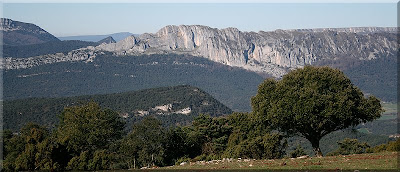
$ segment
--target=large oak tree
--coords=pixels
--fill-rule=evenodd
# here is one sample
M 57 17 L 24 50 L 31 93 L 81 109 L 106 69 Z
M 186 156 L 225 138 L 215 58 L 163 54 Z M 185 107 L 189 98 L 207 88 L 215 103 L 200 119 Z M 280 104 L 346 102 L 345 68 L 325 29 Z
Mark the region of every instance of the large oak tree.
M 319 144 L 320 139 L 324 136 L 334 131 L 343 129 L 376 119 L 380 117 L 383 110 L 379 100 L 373 96 L 365 97 L 363 93 L 355 86 L 351 82 L 341 71 L 327 67 L 320 67 L 306 66 L 306 67 L 292 71 L 285 75 L 281 80 L 267 79 L 259 86 L 257 95 L 252 98 L 252 106 L 254 114 L 261 116 L 266 123 L 273 128 L 288 134 L 297 134 L 305 138 L 310 141 L 317 157 L 322 155 Z

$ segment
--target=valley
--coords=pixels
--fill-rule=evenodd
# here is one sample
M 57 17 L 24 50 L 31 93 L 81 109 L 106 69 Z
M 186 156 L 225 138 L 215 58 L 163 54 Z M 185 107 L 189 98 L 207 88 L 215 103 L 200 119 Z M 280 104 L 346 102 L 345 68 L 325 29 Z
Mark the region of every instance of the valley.
M 18 145 L 5 147 L 10 158 L 6 162 L 11 164 L 28 150 L 32 145 L 39 155 L 50 155 L 52 167 L 43 165 L 42 169 L 61 169 L 98 170 L 93 163 L 101 158 L 109 164 L 99 169 L 136 169 L 136 159 L 141 163 L 141 167 L 150 166 L 149 162 L 164 166 L 180 162 L 189 162 L 185 165 L 168 167 L 174 169 L 224 169 L 228 166 L 237 169 L 244 167 L 252 169 L 262 168 L 285 169 L 299 168 L 304 169 L 337 168 L 358 169 L 354 159 L 371 160 L 379 156 L 381 161 L 390 162 L 389 168 L 393 168 L 395 154 L 389 152 L 395 148 L 381 144 L 394 144 L 398 136 L 397 129 L 397 54 L 398 50 L 397 27 L 366 27 L 276 30 L 272 31 L 246 32 L 232 27 L 220 29 L 202 25 L 168 25 L 153 33 L 133 34 L 126 32 L 104 35 L 88 35 L 57 38 L 36 25 L 2 18 L 0 28 L 4 33 L 2 69 L 3 73 L 3 118 L 7 145 Z M 340 141 L 351 138 L 368 144 L 361 152 L 376 152 L 361 157 L 354 155 L 347 157 L 327 157 L 323 159 L 312 158 L 304 160 L 287 159 L 300 145 L 305 154 L 313 155 L 313 147 L 306 138 L 270 129 L 254 111 L 250 104 L 264 80 L 274 78 L 278 83 L 287 73 L 308 66 L 328 66 L 341 70 L 365 96 L 376 96 L 385 110 L 381 117 L 369 122 L 355 121 L 356 125 L 326 134 L 320 141 L 323 154 L 332 153 L 340 149 Z M 80 138 L 85 148 L 75 143 L 71 149 L 66 141 L 71 137 L 81 137 L 87 132 L 108 133 L 108 128 L 98 132 L 93 127 L 111 119 L 109 125 L 118 131 L 114 140 L 105 139 L 103 146 L 86 145 L 86 138 Z M 241 156 L 267 160 L 238 161 L 234 165 L 213 161 L 227 156 L 236 158 Z M 338 166 L 334 163 L 352 161 L 348 165 Z M 67 153 L 66 158 L 57 159 L 60 153 Z M 79 117 L 83 119 L 76 124 L 71 120 Z M 25 143 L 24 138 L 37 140 Z M 385 167 L 371 165 L 372 168 L 380 169 Z M 89 135 L 90 139 L 95 140 L 95 135 Z M 66 131 L 60 127 L 72 127 Z M 205 160 L 213 162 L 205 165 Z M 80 161 L 87 164 L 80 166 Z M 53 164 L 52 159 L 59 162 Z

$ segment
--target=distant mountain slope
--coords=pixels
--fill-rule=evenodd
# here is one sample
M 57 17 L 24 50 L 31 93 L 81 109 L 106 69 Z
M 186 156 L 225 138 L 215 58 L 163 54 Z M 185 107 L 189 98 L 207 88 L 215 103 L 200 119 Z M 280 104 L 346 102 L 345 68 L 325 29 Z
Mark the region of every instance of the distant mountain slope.
M 23 58 L 36 56 L 50 54 L 60 53 L 64 53 L 66 54 L 71 51 L 76 49 L 83 48 L 89 46 L 95 46 L 99 45 L 99 43 L 91 42 L 79 41 L 75 40 L 72 40 L 68 41 L 51 41 L 43 43 L 38 44 L 26 45 L 15 46 L 5 45 L 3 47 L 3 56 L 6 57 Z
M 116 41 L 110 36 L 107 37 L 97 42 L 99 44 L 105 43 L 106 44 L 112 43 L 116 43 Z
M 85 35 L 75 36 L 57 37 L 61 40 L 78 40 L 85 41 L 96 42 L 100 41 L 100 40 L 110 36 L 114 38 L 114 40 L 118 42 L 119 41 L 124 39 L 129 36 L 133 35 L 137 35 L 127 32 L 118 32 L 120 33 L 116 33 L 105 35 Z
M 230 109 L 216 100 L 207 93 L 198 88 L 185 85 L 180 86 L 157 88 L 113 94 L 95 95 L 74 97 L 54 98 L 34 98 L 9 101 L 4 101 L 4 129 L 10 129 L 17 130 L 29 121 L 38 123 L 50 127 L 54 127 L 58 120 L 57 115 L 66 107 L 80 104 L 81 103 L 92 101 L 99 103 L 104 108 L 108 108 L 117 111 L 128 123 L 127 128 L 131 128 L 132 123 L 148 115 L 154 115 L 162 120 L 167 125 L 185 125 L 190 123 L 194 117 L 200 114 L 208 114 L 212 116 L 219 116 L 233 113 Z
M 397 57 L 395 54 L 390 56 L 383 56 L 379 58 L 370 60 L 359 60 L 351 59 L 339 61 L 331 60 L 321 61 L 315 64 L 320 66 L 325 65 L 340 69 L 349 77 L 354 84 L 362 90 L 365 94 L 369 95 L 371 94 L 379 98 L 383 101 L 388 102 L 397 102 Z
M 38 66 L 27 69 L 7 70 L 3 71 L 4 86 L 4 99 L 8 100 L 32 97 L 56 97 L 73 96 L 93 94 L 104 94 L 144 89 L 165 86 L 171 86 L 185 84 L 195 86 L 209 93 L 218 100 L 232 109 L 236 111 L 250 111 L 250 98 L 256 94 L 257 87 L 264 80 L 260 75 L 240 68 L 231 67 L 202 58 L 185 55 L 168 54 L 158 55 L 123 56 L 119 57 L 112 56 L 105 54 L 95 58 L 93 62 L 88 63 L 79 61 L 77 62 L 62 62 Z
M 60 41 L 60 40 L 43 29 L 33 24 L 20 22 L 5 18 L 0 18 L 0 29 L 3 33 L 3 44 L 6 45 L 22 45 L 37 44 L 52 41 Z

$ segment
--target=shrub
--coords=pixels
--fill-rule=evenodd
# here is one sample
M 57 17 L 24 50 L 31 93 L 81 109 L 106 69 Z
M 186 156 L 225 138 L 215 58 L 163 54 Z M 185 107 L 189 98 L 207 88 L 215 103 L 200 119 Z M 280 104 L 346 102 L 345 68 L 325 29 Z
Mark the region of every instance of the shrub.
M 290 153 L 290 157 L 293 158 L 299 157 L 307 154 L 305 152 L 303 148 L 303 146 L 302 148 L 299 144 L 296 149 Z
M 274 134 L 268 133 L 263 136 L 260 136 L 244 140 L 240 144 L 230 148 L 226 150 L 224 156 L 227 157 L 243 158 L 266 159 L 274 159 L 281 158 L 285 154 L 285 150 L 287 146 L 287 144 L 286 140 L 283 140 L 283 136 L 278 134 Z
M 337 155 L 344 155 L 355 154 L 359 154 L 366 153 L 366 150 L 371 147 L 365 142 L 361 143 L 356 139 L 353 139 L 347 138 L 340 142 L 338 142 L 339 148 L 333 152 L 329 153 L 328 152 L 328 156 Z

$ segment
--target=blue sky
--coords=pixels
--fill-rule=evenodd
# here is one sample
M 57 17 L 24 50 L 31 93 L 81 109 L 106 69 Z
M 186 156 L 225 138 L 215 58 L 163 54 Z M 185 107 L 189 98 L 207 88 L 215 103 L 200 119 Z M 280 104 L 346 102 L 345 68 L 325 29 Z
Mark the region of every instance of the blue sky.
M 218 28 L 235 27 L 243 31 L 253 31 L 257 32 L 261 30 L 268 31 L 278 29 L 315 28 L 340 27 L 359 27 L 370 26 L 395 27 L 397 18 L 397 3 L 302 3 L 298 4 L 292 3 L 217 3 L 207 4 L 203 3 L 199 4 L 191 3 L 166 3 L 168 4 L 154 3 L 147 4 L 139 3 L 102 3 L 98 4 L 90 3 L 71 3 L 65 4 L 57 3 L 53 4 L 43 3 L 16 3 L 18 4 L 5 3 L 3 6 L 3 16 L 7 18 L 24 22 L 33 23 L 41 27 L 56 36 L 86 35 L 105 34 L 120 32 L 129 32 L 138 34 L 148 32 L 152 33 L 156 32 L 165 25 L 198 24 Z

